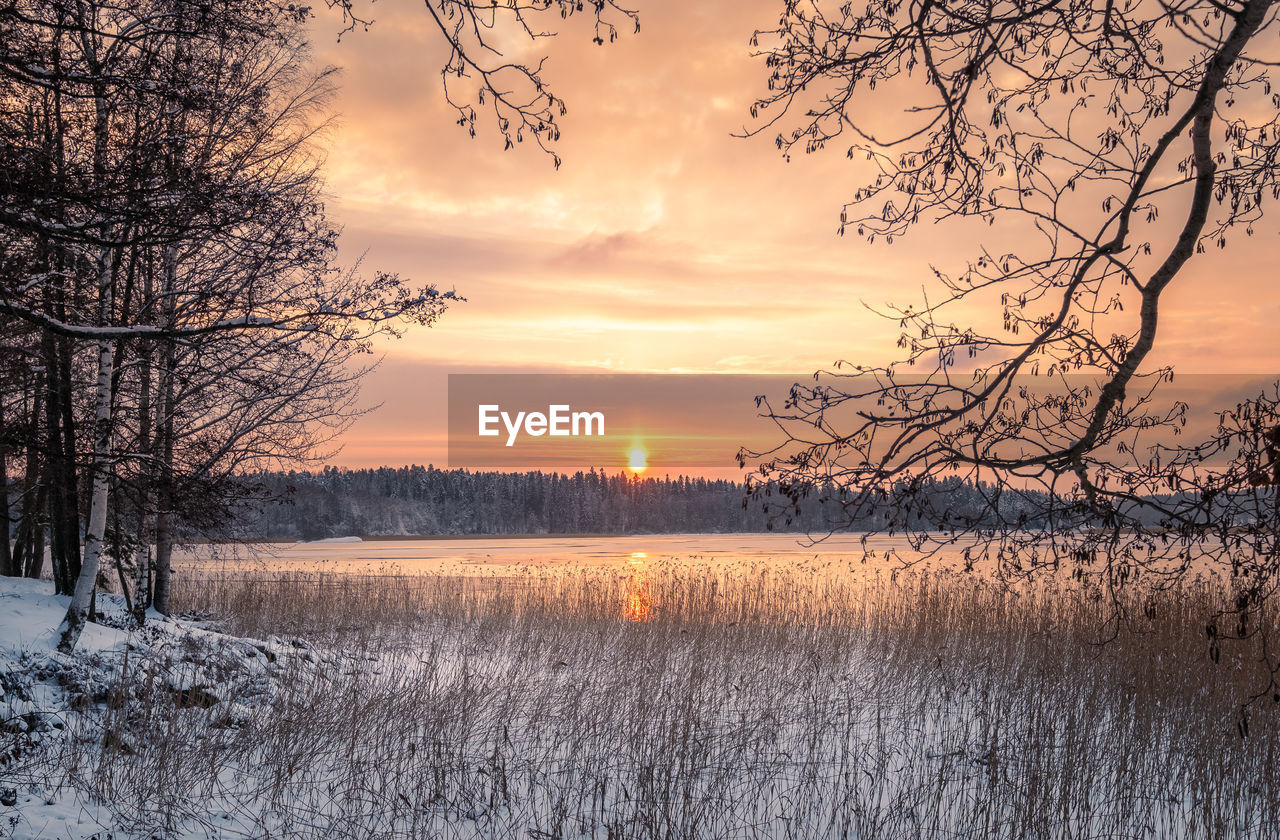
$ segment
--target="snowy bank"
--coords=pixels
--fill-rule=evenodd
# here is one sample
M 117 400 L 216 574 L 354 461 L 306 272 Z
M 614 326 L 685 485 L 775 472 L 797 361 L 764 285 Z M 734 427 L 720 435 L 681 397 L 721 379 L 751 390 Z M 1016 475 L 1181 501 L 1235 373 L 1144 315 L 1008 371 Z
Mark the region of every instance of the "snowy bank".
M 262 713 L 282 677 L 295 678 L 300 670 L 321 671 L 334 662 L 300 641 L 242 639 L 222 634 L 198 622 L 173 619 L 151 612 L 144 627 L 137 628 L 119 596 L 98 593 L 96 622 L 87 625 L 73 654 L 58 652 L 55 631 L 67 608 L 69 597 L 54 595 L 51 582 L 0 576 L 0 838 L 123 838 L 112 804 L 96 801 L 87 778 L 66 770 L 66 755 L 93 756 L 98 750 L 131 752 L 148 733 L 112 712 L 146 703 L 186 710 L 207 727 L 232 731 Z M 189 826 L 163 826 L 165 837 L 210 837 L 202 819 Z M 210 802 L 215 813 L 222 809 L 227 836 L 237 836 L 227 803 Z M 148 836 L 156 826 L 138 826 L 137 836 Z

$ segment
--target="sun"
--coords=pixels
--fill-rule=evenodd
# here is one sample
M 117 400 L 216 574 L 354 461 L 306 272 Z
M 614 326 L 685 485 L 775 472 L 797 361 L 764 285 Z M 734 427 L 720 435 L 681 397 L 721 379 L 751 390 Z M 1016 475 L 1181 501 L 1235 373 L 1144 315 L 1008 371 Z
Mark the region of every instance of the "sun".
M 643 472 L 647 466 L 647 453 L 641 446 L 634 446 L 629 453 L 629 465 L 631 470 L 637 473 Z

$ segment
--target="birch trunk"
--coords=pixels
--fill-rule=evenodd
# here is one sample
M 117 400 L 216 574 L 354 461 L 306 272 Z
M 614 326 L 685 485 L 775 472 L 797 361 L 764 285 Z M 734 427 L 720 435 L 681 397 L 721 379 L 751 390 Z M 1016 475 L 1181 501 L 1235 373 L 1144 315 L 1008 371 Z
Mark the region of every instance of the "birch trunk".
M 172 542 L 172 502 L 174 414 L 174 369 L 176 362 L 176 348 L 172 338 L 164 338 L 162 342 L 158 389 L 158 420 L 155 431 L 156 437 L 154 446 L 158 462 L 158 478 L 155 489 L 156 509 L 153 606 L 160 614 L 169 615 Z M 162 288 L 166 326 L 172 328 L 177 320 L 173 291 L 176 286 L 178 263 L 177 249 L 171 246 L 166 249 L 163 271 Z
M 111 389 L 115 360 L 115 342 L 108 339 L 98 340 L 98 370 L 96 384 L 96 407 L 94 429 L 94 449 L 91 467 L 92 489 L 83 556 L 68 611 L 58 629 L 58 649 L 66 653 L 73 650 L 87 621 L 97 576 L 105 531 L 110 482 L 110 449 L 112 426 L 112 399 Z M 107 251 L 102 256 L 98 285 L 99 299 L 99 322 L 105 325 L 110 322 L 113 308 L 112 293 L 112 255 Z
M 95 394 L 96 400 L 93 434 L 93 453 L 90 468 L 92 478 L 90 504 L 82 557 L 70 605 L 57 633 L 59 650 L 67 654 L 74 649 L 90 613 L 103 546 L 107 518 L 110 489 L 114 370 L 116 357 L 114 341 L 103 338 L 97 340 L 98 366 Z M 105 82 L 96 82 L 94 86 L 95 125 L 94 130 L 94 175 L 96 183 L 105 184 L 109 179 L 110 110 Z M 114 250 L 105 245 L 98 254 L 98 304 L 97 323 L 103 327 L 110 326 L 114 315 Z M 84 38 L 82 44 L 91 69 L 99 78 L 101 69 L 95 42 L 90 38 Z M 115 232 L 111 223 L 104 218 L 101 225 L 103 241 L 110 242 Z

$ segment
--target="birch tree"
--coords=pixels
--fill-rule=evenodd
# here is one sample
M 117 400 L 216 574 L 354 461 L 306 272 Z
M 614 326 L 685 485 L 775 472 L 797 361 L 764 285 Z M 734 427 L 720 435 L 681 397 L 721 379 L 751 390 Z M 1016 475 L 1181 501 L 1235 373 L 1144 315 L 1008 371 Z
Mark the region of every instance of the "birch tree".
M 0 311 L 72 346 L 90 348 L 94 373 L 89 433 L 89 501 L 84 543 L 67 616 L 59 630 L 59 647 L 72 648 L 86 619 L 102 560 L 113 476 L 118 460 L 112 446 L 120 427 L 120 355 L 143 341 L 158 347 L 159 464 L 170 463 L 178 358 L 197 340 L 207 346 L 222 336 L 264 335 L 266 353 L 308 343 L 319 366 L 343 361 L 335 346 L 363 350 L 372 337 L 403 323 L 429 324 L 452 297 L 427 286 L 414 289 L 394 275 L 342 272 L 333 264 L 336 230 L 324 220 L 318 197 L 318 172 L 305 153 L 309 135 L 300 122 L 323 92 L 323 80 L 299 81 L 302 14 L 264 4 L 227 4 L 196 8 L 163 2 L 127 8 L 104 4 L 49 4 L 34 11 L 47 13 L 28 43 L 15 92 L 30 94 L 7 117 L 39 111 L 59 142 L 36 136 L 32 151 L 55 160 L 65 179 L 33 180 L 6 202 L 7 232 L 36 259 L 42 246 L 57 254 L 57 280 L 72 288 L 74 306 L 40 306 L 54 272 L 10 274 L 0 301 Z M 180 259 L 210 243 L 239 257 L 239 272 L 216 275 L 185 271 Z M 136 292 L 139 267 L 158 278 L 150 298 Z M 198 374 L 215 378 L 223 371 L 203 366 Z M 74 442 L 74 421 L 59 423 Z M 32 211 L 57 207 L 47 219 Z

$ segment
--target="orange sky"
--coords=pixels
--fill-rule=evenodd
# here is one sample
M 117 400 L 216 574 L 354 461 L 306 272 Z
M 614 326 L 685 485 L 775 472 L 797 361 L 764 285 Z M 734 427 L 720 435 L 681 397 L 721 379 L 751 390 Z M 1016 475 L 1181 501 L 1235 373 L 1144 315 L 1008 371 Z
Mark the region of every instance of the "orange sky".
M 776 19 L 778 0 L 708 0 L 698 3 L 644 0 L 641 33 L 598 48 L 583 28 L 569 25 L 559 38 L 542 43 L 552 56 L 544 77 L 568 103 L 559 172 L 533 147 L 505 153 L 496 131 L 468 139 L 440 95 L 438 70 L 443 57 L 424 8 L 411 0 L 374 4 L 375 24 L 335 42 L 336 20 L 322 15 L 315 25 L 316 60 L 345 67 L 335 107 L 340 121 L 327 140 L 330 213 L 346 227 L 344 249 L 353 257 L 367 251 L 366 264 L 457 290 L 469 301 L 450 310 L 438 326 L 386 344 L 387 363 L 366 382 L 364 403 L 383 406 L 353 425 L 334 464 L 445 463 L 445 376 L 450 372 L 493 370 L 808 373 L 839 358 L 880 364 L 894 358 L 897 324 L 869 313 L 860 303 L 917 302 L 931 264 L 954 269 L 973 253 L 974 227 L 925 226 L 891 246 L 836 236 L 839 209 L 866 176 L 865 164 L 848 161 L 839 149 L 785 163 L 767 138 L 733 138 L 750 120 L 747 107 L 764 90 L 764 66 L 749 56 L 748 36 Z M 1195 260 L 1166 296 L 1161 338 L 1162 359 L 1187 372 L 1263 372 L 1280 370 L 1280 296 L 1274 292 L 1275 231 L 1270 229 L 1230 250 Z

